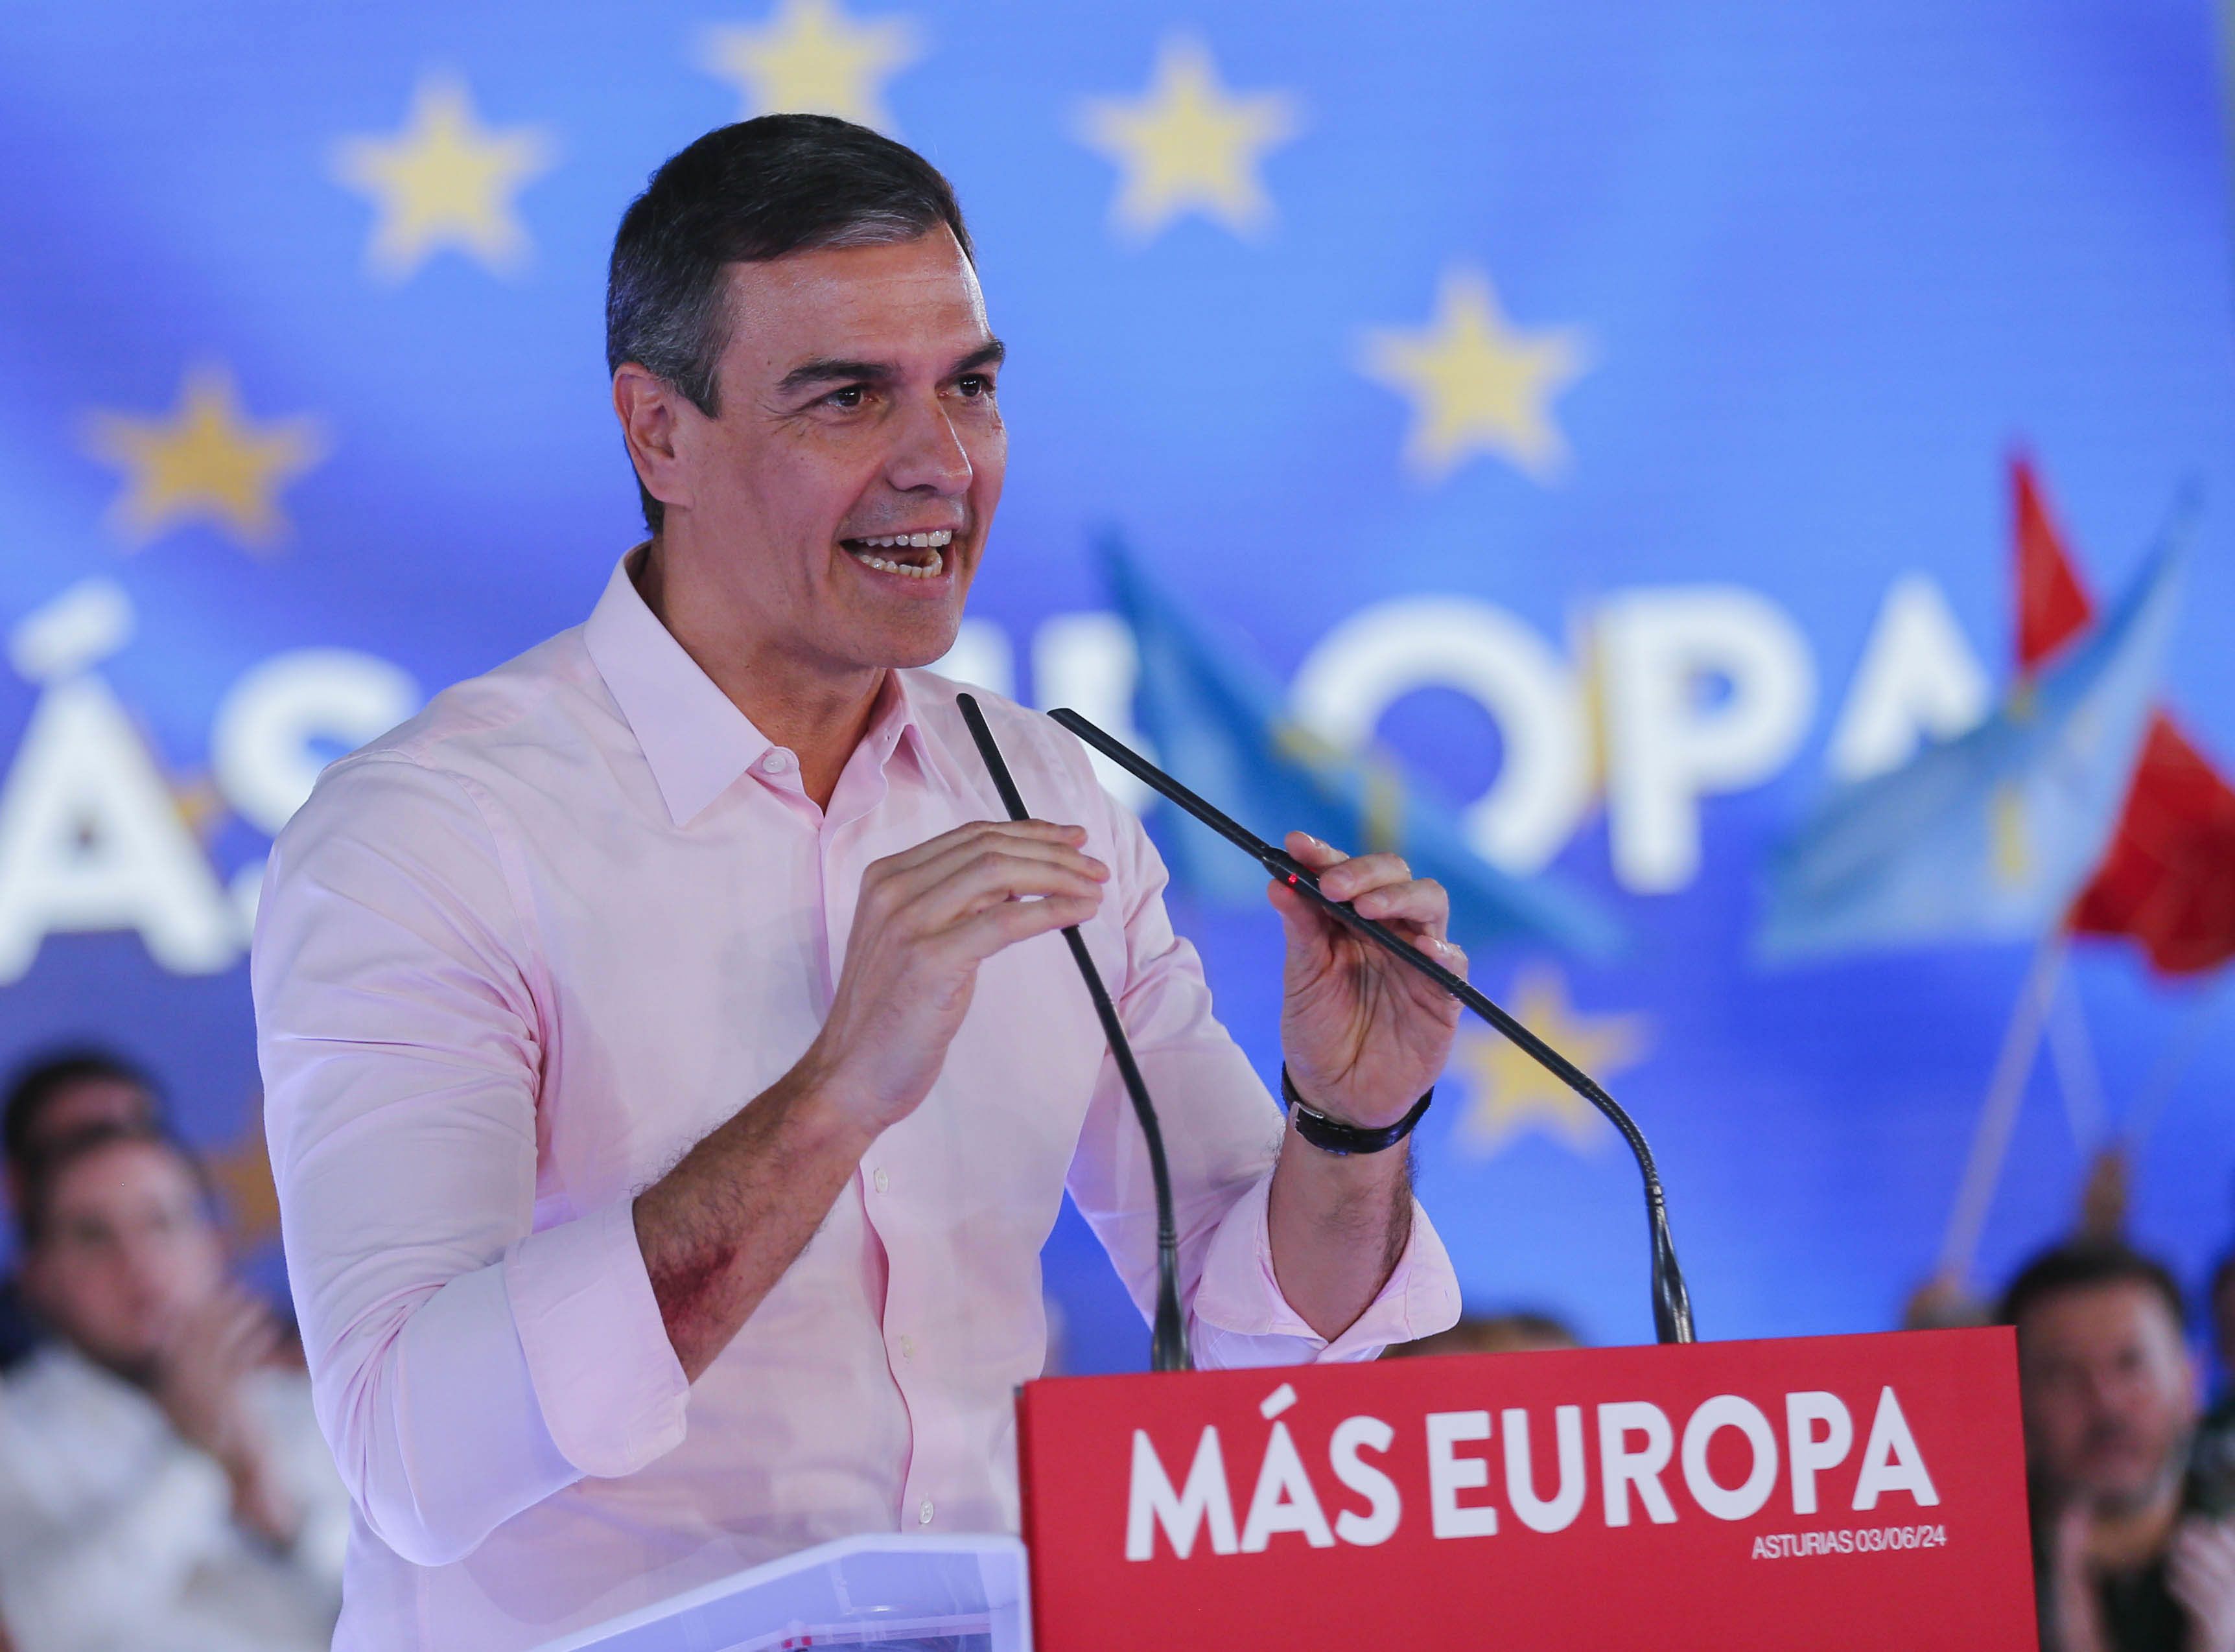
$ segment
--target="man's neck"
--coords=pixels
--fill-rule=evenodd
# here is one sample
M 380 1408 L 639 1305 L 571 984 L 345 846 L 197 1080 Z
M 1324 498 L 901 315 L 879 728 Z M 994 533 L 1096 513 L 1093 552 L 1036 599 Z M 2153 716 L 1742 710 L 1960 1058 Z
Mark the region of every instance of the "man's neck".
M 2179 1518 L 2181 1482 L 2179 1475 L 2171 1474 L 2145 1498 L 2127 1505 L 2095 1505 L 2088 1539 L 2088 1558 L 2095 1570 L 2112 1572 L 2132 1570 L 2150 1564 L 2163 1553 Z
M 674 574 L 657 540 L 632 571 L 639 593 L 652 613 L 711 681 L 772 744 L 789 749 L 799 761 L 802 787 L 819 807 L 827 808 L 847 763 L 868 728 L 888 672 L 881 666 L 833 672 L 826 665 L 741 633 L 721 604 L 705 600 Z

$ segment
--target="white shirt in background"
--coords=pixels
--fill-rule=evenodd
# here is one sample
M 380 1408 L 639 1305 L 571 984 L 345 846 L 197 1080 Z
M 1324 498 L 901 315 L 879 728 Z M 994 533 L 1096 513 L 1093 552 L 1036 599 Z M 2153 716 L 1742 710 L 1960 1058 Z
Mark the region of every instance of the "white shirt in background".
M 273 1467 L 303 1516 L 300 1537 L 284 1556 L 233 1522 L 227 1478 L 214 1460 L 181 1439 L 149 1395 L 64 1346 L 50 1343 L 0 1384 L 0 1616 L 22 1652 L 324 1652 L 335 1624 L 350 1519 L 348 1500 L 317 1428 L 307 1378 L 282 1372 L 259 1373 L 250 1398 L 273 1452 Z

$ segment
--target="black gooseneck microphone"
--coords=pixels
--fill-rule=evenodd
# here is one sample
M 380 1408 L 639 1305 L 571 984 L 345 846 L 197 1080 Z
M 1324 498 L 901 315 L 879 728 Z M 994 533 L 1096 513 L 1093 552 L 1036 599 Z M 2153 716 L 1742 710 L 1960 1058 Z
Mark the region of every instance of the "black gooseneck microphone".
M 1321 893 L 1316 874 L 1281 849 L 1268 843 L 1074 711 L 1059 707 L 1047 715 L 1085 743 L 1259 862 L 1276 879 L 1285 882 L 1334 917 L 1422 974 L 1486 1021 L 1592 1105 L 1616 1128 L 1633 1153 L 1642 1178 L 1650 1236 L 1652 1305 L 1657 1340 L 1663 1344 L 1694 1341 L 1692 1308 L 1668 1226 L 1664 1192 L 1649 1146 L 1629 1114 L 1588 1075 L 1463 978 L 1449 971 L 1388 928 Z M 964 695 L 965 713 L 991 762 L 997 762 L 973 706 Z M 1004 796 L 1015 815 L 1020 807 L 1004 783 Z M 1161 1167 L 1162 1157 L 1151 1128 L 1152 1156 Z M 1084 960 L 1084 947 L 1073 935 L 1074 952 Z M 1117 1048 L 1114 1017 L 1105 1017 Z M 1146 1109 L 1146 1098 L 1137 1094 L 1136 1108 Z M 997 783 L 1006 780 L 997 768 Z
M 1192 1368 L 1178 1301 L 1176 1231 L 1168 1163 L 1158 1118 L 1115 1007 L 1077 926 L 1062 931 L 1090 995 L 1143 1134 L 1151 1171 L 1157 1223 L 1157 1286 L 1150 1363 L 1154 1372 L 1184 1371 Z M 1013 822 L 1031 817 L 973 696 L 959 692 L 956 703 Z

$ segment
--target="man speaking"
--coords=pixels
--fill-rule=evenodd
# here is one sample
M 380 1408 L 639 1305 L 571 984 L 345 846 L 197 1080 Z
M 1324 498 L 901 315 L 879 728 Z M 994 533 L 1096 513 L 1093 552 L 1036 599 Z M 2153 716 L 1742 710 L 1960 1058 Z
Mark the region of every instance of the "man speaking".
M 523 1648 L 797 1548 L 852 1532 L 1013 1530 L 1013 1393 L 1045 1357 L 1039 1255 L 1067 1186 L 1140 1303 L 1153 1300 L 1155 1223 L 1145 1155 L 1090 1002 L 1052 930 L 1080 925 L 1166 1116 L 1191 1346 L 1209 1367 L 1354 1359 L 1452 1323 L 1458 1295 L 1447 1259 L 1409 1195 L 1405 1150 L 1328 1152 L 1295 1134 L 1212 1014 L 1196 955 L 1166 920 L 1163 869 L 1137 821 L 1101 791 L 1078 744 L 1039 716 L 987 697 L 985 707 L 1038 821 L 1008 823 L 943 680 L 920 669 L 951 647 L 1003 486 L 1000 362 L 950 187 L 911 150 L 842 121 L 793 115 L 724 128 L 666 162 L 619 226 L 606 303 L 613 395 L 652 537 L 622 559 L 587 622 L 437 698 L 418 718 L 330 769 L 272 856 L 252 970 L 288 1262 L 323 1424 L 357 1510 L 338 1647 Z M 1294 1091 L 1339 1125 L 1372 1131 L 1405 1118 L 1445 1063 L 1458 1006 L 1278 887 L 1288 939 L 1282 1046 Z M 1353 858 L 1299 834 L 1288 845 L 1325 883 L 1458 969 L 1443 890 L 1386 855 Z

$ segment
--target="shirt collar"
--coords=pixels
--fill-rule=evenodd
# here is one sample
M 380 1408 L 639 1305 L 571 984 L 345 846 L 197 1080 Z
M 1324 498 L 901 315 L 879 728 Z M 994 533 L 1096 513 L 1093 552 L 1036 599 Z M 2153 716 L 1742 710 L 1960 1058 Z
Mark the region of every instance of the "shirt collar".
M 910 680 L 918 674 L 901 668 L 889 669 L 869 726 L 862 739 L 874 751 L 881 766 L 888 764 L 896 750 L 911 747 L 919 763 L 927 770 L 929 766 L 927 742 L 921 724 L 921 686 Z
M 763 757 L 772 744 L 705 673 L 644 601 L 630 571 L 646 547 L 639 545 L 620 559 L 583 631 L 587 649 L 642 750 L 675 825 L 686 824 Z M 921 762 L 925 746 L 904 672 L 890 671 L 863 742 L 871 745 L 882 766 L 904 740 L 913 740 Z

